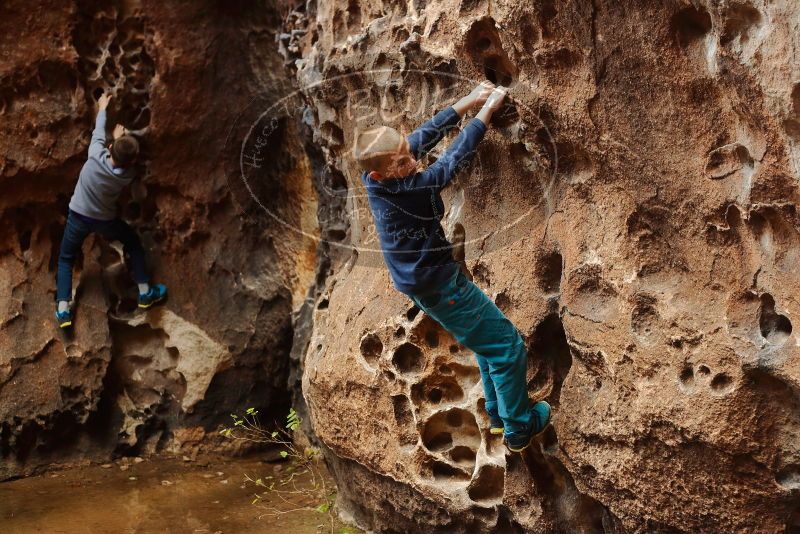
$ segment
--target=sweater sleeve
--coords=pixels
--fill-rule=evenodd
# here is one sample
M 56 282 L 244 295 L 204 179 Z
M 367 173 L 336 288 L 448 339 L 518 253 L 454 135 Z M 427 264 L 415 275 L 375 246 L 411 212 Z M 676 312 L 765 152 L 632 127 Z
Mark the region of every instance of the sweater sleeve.
M 485 135 L 486 127 L 483 122 L 473 118 L 451 144 L 438 160 L 416 176 L 415 187 L 431 187 L 442 188 L 449 183 L 456 174 L 470 163 L 474 155 L 478 145 Z
M 105 147 L 106 139 L 106 110 L 100 110 L 96 118 L 95 127 L 92 134 L 88 152 L 89 157 L 93 157 L 99 155 Z
M 424 123 L 408 136 L 408 140 L 412 154 L 418 159 L 422 158 L 426 154 L 436 146 L 447 133 L 456 127 L 461 118 L 451 105 L 449 106 Z

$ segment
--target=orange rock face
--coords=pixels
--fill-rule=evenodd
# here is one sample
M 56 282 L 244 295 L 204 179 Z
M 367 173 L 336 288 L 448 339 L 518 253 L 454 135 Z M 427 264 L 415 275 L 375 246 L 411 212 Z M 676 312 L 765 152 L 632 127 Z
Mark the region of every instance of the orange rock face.
M 281 46 L 314 110 L 312 122 L 329 163 L 347 177 L 351 253 L 333 265 L 306 356 L 303 388 L 317 436 L 324 443 L 340 485 L 340 503 L 361 525 L 383 532 L 759 532 L 800 531 L 800 352 L 798 348 L 800 221 L 796 210 L 800 172 L 800 68 L 795 60 L 800 9 L 796 2 L 563 2 L 550 0 L 530 3 L 430 2 L 376 2 L 320 2 L 311 11 L 289 15 Z M 473 356 L 392 288 L 377 247 L 371 216 L 349 146 L 359 128 L 385 123 L 407 132 L 485 78 L 511 86 L 509 102 L 486 137 L 471 168 L 445 189 L 445 231 L 466 234 L 465 259 L 477 283 L 508 315 L 529 343 L 529 396 L 548 399 L 555 408 L 554 428 L 529 455 L 511 456 L 489 431 Z
M 314 246 L 259 214 L 253 199 L 230 185 L 230 176 L 237 176 L 238 144 L 250 124 L 235 121 L 255 98 L 278 98 L 289 86 L 272 34 L 279 23 L 274 11 L 250 5 L 223 8 L 212 3 L 190 3 L 176 10 L 158 1 L 69 3 L 44 1 L 4 3 L 0 11 L 0 116 L 0 269 L 0 479 L 25 474 L 49 463 L 127 454 L 200 447 L 204 436 L 248 407 L 261 406 L 266 419 L 283 417 L 290 403 L 286 384 L 293 333 L 291 311 L 301 303 L 314 272 Z M 97 238 L 88 238 L 75 271 L 76 317 L 74 337 L 62 337 L 53 319 L 55 266 L 68 202 L 85 156 L 94 117 L 94 100 L 104 89 L 114 95 L 109 111 L 109 130 L 117 121 L 142 134 L 141 180 L 121 202 L 121 215 L 139 230 L 155 280 L 169 285 L 169 304 L 147 313 L 135 312 L 136 292 L 117 248 Z M 287 220 L 299 219 L 316 200 L 301 189 L 311 186 L 311 170 L 301 144 L 273 135 L 270 150 L 283 154 L 282 169 L 299 183 L 285 189 L 269 168 L 254 178 L 253 185 L 295 200 L 283 211 Z

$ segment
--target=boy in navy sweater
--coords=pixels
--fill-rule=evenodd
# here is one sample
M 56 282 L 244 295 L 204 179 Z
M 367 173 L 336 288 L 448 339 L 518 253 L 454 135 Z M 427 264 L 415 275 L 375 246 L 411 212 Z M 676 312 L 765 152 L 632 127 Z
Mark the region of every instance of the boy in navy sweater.
M 456 340 L 474 352 L 479 365 L 492 434 L 505 434 L 507 446 L 514 452 L 522 451 L 550 422 L 551 407 L 543 401 L 530 405 L 526 384 L 527 354 L 524 342 L 514 326 L 485 294 L 462 273 L 441 225 L 444 209 L 440 192 L 458 172 L 470 162 L 487 129 L 492 115 L 502 104 L 507 90 L 486 81 L 453 105 L 441 111 L 406 138 L 394 129 L 384 126 L 362 132 L 356 138 L 354 156 L 364 171 L 362 176 L 380 240 L 384 259 L 396 288 L 410 297 L 415 304 L 452 334 Z M 424 170 L 418 170 L 418 161 L 455 127 L 467 110 L 481 108 L 437 161 Z
M 139 291 L 138 306 L 145 309 L 164 301 L 167 291 L 163 284 L 149 284 L 149 278 L 146 272 L 144 250 L 136 233 L 130 226 L 117 216 L 117 201 L 122 190 L 134 180 L 133 166 L 138 155 L 139 147 L 136 138 L 127 134 L 121 124 L 116 126 L 112 135 L 114 141 L 106 149 L 106 111 L 111 95 L 103 94 L 98 101 L 99 110 L 88 150 L 88 159 L 81 170 L 75 190 L 69 204 L 69 211 L 58 260 L 56 301 L 57 305 L 55 316 L 59 327 L 63 329 L 72 326 L 73 316 L 70 304 L 72 297 L 72 275 L 73 265 L 85 239 L 91 233 L 97 233 L 112 241 L 120 241 Z

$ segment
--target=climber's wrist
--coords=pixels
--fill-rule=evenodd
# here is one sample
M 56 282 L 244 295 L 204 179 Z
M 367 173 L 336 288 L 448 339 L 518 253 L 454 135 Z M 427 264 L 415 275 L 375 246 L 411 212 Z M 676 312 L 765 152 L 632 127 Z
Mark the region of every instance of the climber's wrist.
M 460 98 L 456 103 L 452 105 L 453 108 L 459 116 L 463 116 L 466 112 L 474 107 L 475 103 L 475 99 L 470 95 Z

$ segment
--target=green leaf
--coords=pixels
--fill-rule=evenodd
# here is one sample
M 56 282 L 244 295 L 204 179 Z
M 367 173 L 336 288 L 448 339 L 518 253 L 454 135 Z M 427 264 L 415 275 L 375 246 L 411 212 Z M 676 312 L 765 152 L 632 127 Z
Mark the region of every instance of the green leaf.
M 330 504 L 328 503 L 323 503 L 318 506 L 315 510 L 320 513 L 326 513 L 328 512 L 330 508 Z
M 297 413 L 294 408 L 290 408 L 289 415 L 288 413 L 286 428 L 292 431 L 296 430 L 300 425 L 301 421 Z
M 280 451 L 280 455 L 282 458 L 286 458 L 287 457 L 289 453 L 288 452 L 284 450 L 285 451 Z
M 271 435 L 272 438 L 277 438 L 278 434 L 278 432 L 276 431 L 274 432 L 272 432 Z

